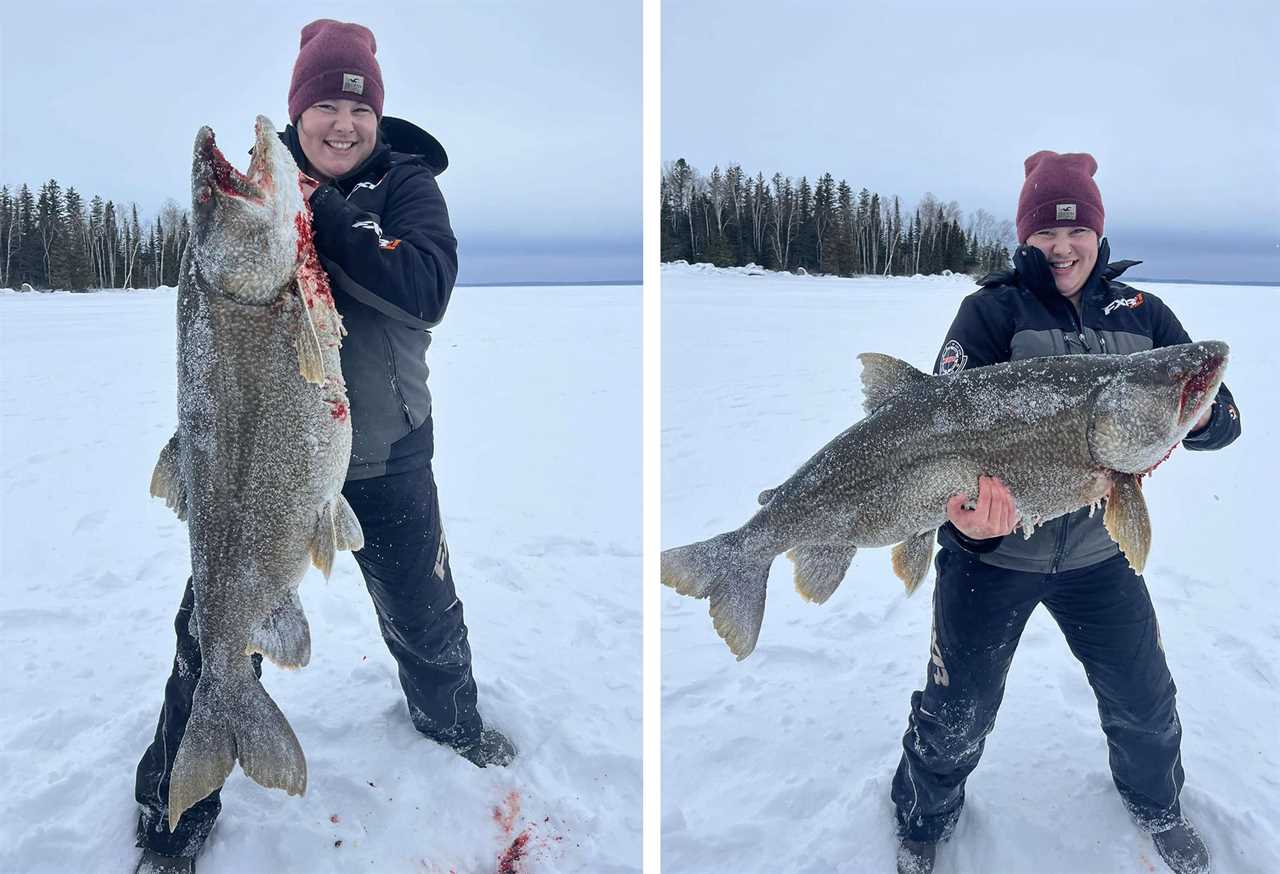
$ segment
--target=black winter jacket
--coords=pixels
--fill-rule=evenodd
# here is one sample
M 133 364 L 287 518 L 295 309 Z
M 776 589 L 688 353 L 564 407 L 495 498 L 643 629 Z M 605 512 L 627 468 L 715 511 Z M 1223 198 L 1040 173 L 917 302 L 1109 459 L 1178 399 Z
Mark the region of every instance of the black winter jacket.
M 948 374 L 964 369 L 1029 358 L 1073 354 L 1124 354 L 1191 342 L 1174 313 L 1154 294 L 1137 291 L 1116 279 L 1137 260 L 1108 264 L 1109 244 L 1105 239 L 1100 242 L 1098 262 L 1081 293 L 1079 310 L 1056 290 L 1049 266 L 1041 250 L 1028 246 L 1019 247 L 1014 256 L 1015 270 L 994 273 L 981 280 L 981 288 L 963 300 L 935 364 L 935 373 Z M 1041 525 L 1028 540 L 1019 531 L 1002 538 L 973 541 L 948 522 L 939 531 L 939 544 L 980 554 L 981 561 L 1012 570 L 1048 573 L 1085 567 L 1115 556 L 1119 550 L 1102 525 L 1103 514 L 1083 509 Z M 1194 450 L 1212 450 L 1228 445 L 1240 435 L 1240 415 L 1230 392 L 1224 384 L 1217 393 L 1208 425 L 1184 439 L 1182 446 Z
M 426 353 L 431 338 L 429 330 L 443 318 L 458 271 L 457 247 L 444 199 L 434 178 L 448 166 L 446 152 L 434 137 L 407 121 L 384 116 L 378 142 L 370 156 L 350 173 L 318 188 L 310 197 L 318 256 L 330 278 L 335 300 L 347 333 L 341 349 L 342 369 L 347 384 L 354 442 L 347 480 L 365 479 L 424 467 L 430 463 L 433 447 Z M 306 162 L 294 126 L 280 134 L 301 168 Z

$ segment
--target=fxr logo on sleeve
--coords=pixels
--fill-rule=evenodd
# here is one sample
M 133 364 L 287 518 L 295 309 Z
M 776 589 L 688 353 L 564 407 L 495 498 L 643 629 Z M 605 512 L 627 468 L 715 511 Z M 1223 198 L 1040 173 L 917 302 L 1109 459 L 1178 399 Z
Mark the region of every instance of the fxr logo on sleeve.
M 384 251 L 392 251 L 402 242 L 398 239 L 388 239 L 384 238 L 382 230 L 378 223 L 372 220 L 362 220 L 352 224 L 352 228 L 372 230 L 377 235 L 379 248 Z

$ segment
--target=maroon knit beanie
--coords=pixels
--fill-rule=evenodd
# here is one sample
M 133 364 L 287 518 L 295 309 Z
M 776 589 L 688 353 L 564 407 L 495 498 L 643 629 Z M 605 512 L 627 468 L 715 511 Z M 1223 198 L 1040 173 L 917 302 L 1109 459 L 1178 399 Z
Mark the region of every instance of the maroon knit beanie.
M 316 102 L 341 98 L 351 99 L 371 105 L 378 118 L 382 118 L 384 92 L 380 67 L 375 57 L 376 41 L 371 31 L 362 25 L 326 19 L 319 19 L 305 26 L 301 33 L 300 52 L 294 66 L 288 100 L 289 118 L 295 123 L 303 112 Z
M 1105 214 L 1100 192 L 1092 177 L 1098 168 L 1095 159 L 1089 153 L 1073 153 L 1063 154 L 1042 150 L 1025 159 L 1025 179 L 1018 202 L 1016 222 L 1019 243 L 1025 243 L 1032 234 L 1043 229 L 1062 226 L 1091 228 L 1100 238 L 1103 234 Z

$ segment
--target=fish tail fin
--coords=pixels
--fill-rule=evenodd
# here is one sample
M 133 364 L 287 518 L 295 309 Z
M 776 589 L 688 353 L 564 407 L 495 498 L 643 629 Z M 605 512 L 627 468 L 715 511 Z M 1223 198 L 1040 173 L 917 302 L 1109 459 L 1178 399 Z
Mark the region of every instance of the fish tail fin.
M 224 784 L 237 759 L 246 774 L 264 787 L 285 789 L 291 795 L 304 793 L 306 786 L 306 764 L 302 749 L 288 721 L 253 673 L 249 658 L 243 658 L 244 674 L 216 681 L 206 672 L 197 683 L 191 713 L 175 758 L 170 777 L 168 813 L 170 831 L 174 831 L 184 812 Z
M 774 555 L 748 551 L 744 548 L 742 532 L 734 531 L 697 543 L 664 551 L 661 556 L 661 578 L 663 583 L 682 594 L 710 600 L 710 612 L 716 630 L 739 660 L 746 658 L 756 646 L 763 615 L 768 574 Z

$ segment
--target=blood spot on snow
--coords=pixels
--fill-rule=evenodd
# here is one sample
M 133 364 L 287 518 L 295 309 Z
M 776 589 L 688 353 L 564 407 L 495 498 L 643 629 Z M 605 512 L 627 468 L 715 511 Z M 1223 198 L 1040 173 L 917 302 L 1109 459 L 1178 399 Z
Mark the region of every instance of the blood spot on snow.
M 528 832 L 521 832 L 511 843 L 498 861 L 497 874 L 519 874 L 518 863 L 526 856 L 529 836 Z
M 515 821 L 519 817 L 521 804 L 518 792 L 511 790 L 503 800 L 502 804 L 494 807 L 492 815 L 494 820 L 501 828 L 504 834 L 510 834 L 514 827 Z
M 334 814 L 329 817 L 330 822 L 336 824 L 340 822 L 340 818 L 338 814 Z

